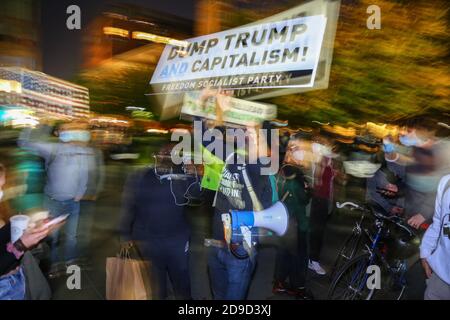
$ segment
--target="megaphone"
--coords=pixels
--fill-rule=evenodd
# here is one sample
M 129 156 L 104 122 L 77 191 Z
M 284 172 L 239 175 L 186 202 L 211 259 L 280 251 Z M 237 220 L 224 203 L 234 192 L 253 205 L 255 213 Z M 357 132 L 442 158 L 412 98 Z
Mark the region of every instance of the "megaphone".
M 231 226 L 232 230 L 237 230 L 241 227 L 249 227 L 247 228 L 258 227 L 268 229 L 274 232 L 279 236 L 282 236 L 286 233 L 288 225 L 288 210 L 282 202 L 278 201 L 273 205 L 269 208 L 261 211 L 241 211 L 231 210 Z

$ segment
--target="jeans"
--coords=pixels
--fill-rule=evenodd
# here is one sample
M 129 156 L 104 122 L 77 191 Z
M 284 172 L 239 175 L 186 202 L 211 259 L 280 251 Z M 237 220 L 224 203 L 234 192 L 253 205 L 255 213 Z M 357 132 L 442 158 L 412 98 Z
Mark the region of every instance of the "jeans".
M 60 229 L 55 230 L 50 237 L 51 243 L 51 256 L 50 258 L 52 263 L 63 262 L 68 262 L 78 257 L 77 242 L 77 234 L 80 206 L 80 202 L 74 201 L 73 199 L 62 201 L 55 200 L 47 196 L 44 198 L 44 206 L 49 211 L 51 216 L 55 217 L 66 214 L 70 214 L 65 223 Z M 63 245 L 63 246 L 58 245 L 60 240 Z M 63 249 L 63 255 L 60 254 L 61 249 Z
M 242 300 L 246 298 L 252 275 L 256 265 L 256 253 L 252 258 L 240 259 L 236 258 L 228 249 L 212 247 L 208 259 L 208 265 L 212 291 L 214 299 L 219 300 Z
M 9 275 L 0 277 L 0 300 L 25 300 L 25 278 L 22 267 L 19 271 Z
M 87 258 L 91 256 L 90 252 L 92 237 L 95 210 L 96 208 L 96 202 L 89 200 L 82 200 L 80 203 L 81 210 L 80 208 L 78 227 L 77 239 L 79 252 L 82 256 Z
M 169 276 L 174 293 L 175 299 L 180 300 L 186 300 L 191 299 L 190 274 L 189 269 L 189 237 L 184 235 L 179 236 L 162 238 L 156 238 L 137 241 L 139 251 L 145 260 L 149 260 L 151 264 L 150 274 L 154 297 L 155 299 L 162 300 L 168 298 L 167 285 L 167 275 Z

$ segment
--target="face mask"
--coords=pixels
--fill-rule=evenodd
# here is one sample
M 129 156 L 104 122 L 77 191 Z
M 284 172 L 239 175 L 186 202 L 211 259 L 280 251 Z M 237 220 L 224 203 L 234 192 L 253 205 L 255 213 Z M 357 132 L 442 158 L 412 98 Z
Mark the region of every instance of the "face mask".
M 395 152 L 395 148 L 394 144 L 388 142 L 384 142 L 383 145 L 383 149 L 385 153 L 391 153 Z
M 313 143 L 312 146 L 313 153 L 317 156 L 321 156 L 330 157 L 333 155 L 331 147 L 316 143 Z
M 304 159 L 304 155 L 305 155 L 303 150 L 297 150 L 293 152 L 293 155 L 292 153 L 294 159 L 298 161 L 303 161 Z
M 72 140 L 70 140 L 71 138 L 70 133 L 67 131 L 63 131 L 59 133 L 59 140 L 63 142 L 68 142 Z
M 412 146 L 418 146 L 424 143 L 417 137 L 415 133 L 414 132 L 407 135 L 403 135 L 399 137 L 399 139 L 401 143 L 402 144 L 409 147 Z
M 4 193 L 1 189 L 0 191 L 0 201 L 1 201 L 4 195 Z
M 327 146 L 323 146 L 322 150 L 322 154 L 326 157 L 331 157 L 332 155 L 332 150 L 331 148 Z
M 69 131 L 64 131 L 60 132 L 59 137 L 59 139 L 63 142 L 69 142 L 73 141 L 82 142 L 88 142 L 90 139 L 90 132 L 85 130 L 71 130 Z
M 321 153 L 321 147 L 323 146 L 317 143 L 312 143 L 312 150 L 315 155 L 320 155 Z

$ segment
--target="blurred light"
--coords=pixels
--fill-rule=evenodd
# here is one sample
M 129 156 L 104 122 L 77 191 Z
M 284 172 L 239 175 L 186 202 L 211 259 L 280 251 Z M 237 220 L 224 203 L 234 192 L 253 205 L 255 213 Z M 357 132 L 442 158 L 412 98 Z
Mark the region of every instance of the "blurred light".
M 171 130 L 170 128 L 170 132 L 174 133 L 183 134 L 190 134 L 190 131 L 187 129 L 176 128 L 172 128 Z
M 108 12 L 104 12 L 104 15 L 108 16 L 112 18 L 123 20 L 128 20 L 128 17 L 127 16 L 116 13 Z
M 0 79 L 0 91 L 4 91 L 9 93 L 11 92 L 22 93 L 22 87 L 20 82 L 9 80 Z
M 334 126 L 329 125 L 325 125 L 324 124 L 323 129 L 329 132 L 337 134 L 341 136 L 353 138 L 356 134 L 356 130 L 355 129 L 351 127 L 347 128 L 337 125 L 332 125 Z
M 127 106 L 126 109 L 127 110 L 129 111 L 134 110 L 143 111 L 146 109 L 142 107 L 131 106 Z
M 144 32 L 137 31 L 133 31 L 132 34 L 132 38 L 134 39 L 151 41 L 152 42 L 168 44 L 175 46 L 183 47 L 187 47 L 189 43 L 186 41 L 178 40 L 166 37 L 153 34 Z
M 139 158 L 139 154 L 137 153 L 123 153 L 121 154 L 114 154 L 110 156 L 111 159 L 116 160 L 135 160 Z
M 2 121 L 3 121 L 10 125 L 14 128 L 25 127 L 29 126 L 33 127 L 39 124 L 38 118 L 33 116 L 33 111 L 25 109 L 7 109 L 9 110 L 4 110 L 4 112 L 2 116 Z
M 142 24 L 150 25 L 154 26 L 155 24 L 150 22 L 139 20 L 134 19 L 130 19 L 129 21 Z
M 129 122 L 125 120 L 120 120 L 115 118 L 109 117 L 97 117 L 99 118 L 94 118 L 89 121 L 94 122 L 102 122 L 118 124 L 129 124 Z
M 132 115 L 130 115 L 134 118 L 151 119 L 153 117 L 153 113 L 152 112 L 136 110 L 134 111 L 132 111 Z
M 103 33 L 106 35 L 113 35 L 121 37 L 128 38 L 129 36 L 129 31 L 124 29 L 113 27 L 104 27 L 103 29 Z
M 150 133 L 155 133 L 166 134 L 170 131 L 167 130 L 159 129 L 148 129 L 147 132 Z
M 394 126 L 389 126 L 386 124 L 378 124 L 371 122 L 367 122 L 366 127 L 367 125 L 367 130 L 373 135 L 378 138 L 383 138 L 389 135 L 394 136 L 394 137 L 398 135 L 398 127 Z
M 38 125 L 39 123 L 39 122 L 36 118 L 32 117 L 22 117 L 24 118 L 15 119 L 11 120 L 11 125 L 13 128 L 28 127 L 34 127 Z

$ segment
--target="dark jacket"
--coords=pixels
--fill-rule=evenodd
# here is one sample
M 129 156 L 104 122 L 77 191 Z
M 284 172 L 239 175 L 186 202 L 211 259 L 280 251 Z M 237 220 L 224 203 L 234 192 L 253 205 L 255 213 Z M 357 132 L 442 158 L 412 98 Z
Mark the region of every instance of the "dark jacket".
M 6 246 L 10 242 L 11 236 L 11 229 L 9 223 L 0 228 L 0 276 L 4 275 L 14 269 L 19 265 L 20 261 L 15 258 L 14 254 L 7 252 Z
M 375 173 L 373 177 L 367 179 L 367 188 L 366 199 L 371 203 L 379 205 L 386 213 L 390 213 L 394 206 L 403 207 L 403 197 L 404 189 L 405 167 L 395 162 L 390 162 L 384 161 L 381 168 Z M 394 198 L 388 198 L 380 194 L 377 188 L 381 188 L 384 189 L 389 183 L 397 185 L 399 192 L 399 196 Z
M 249 211 L 253 211 L 253 203 L 251 199 L 244 180 L 242 172 L 242 165 L 238 164 L 240 162 L 236 161 L 232 164 L 227 164 L 223 171 L 216 198 L 215 212 L 213 220 L 213 238 L 219 240 L 224 240 L 223 224 L 221 218 L 222 213 L 229 213 L 230 210 Z M 264 209 L 269 208 L 272 204 L 272 186 L 268 175 L 261 175 L 261 169 L 264 165 L 259 164 L 247 164 L 246 169 L 253 188 L 258 199 Z M 252 233 L 256 233 L 258 228 L 252 228 Z
M 189 226 L 185 216 L 185 206 L 180 205 L 186 203 L 186 199 L 183 197 L 190 182 L 187 180 L 173 180 L 172 182 L 166 179 L 160 181 L 152 167 L 136 174 L 131 175 L 128 180 L 124 189 L 123 200 L 123 213 L 120 228 L 122 239 L 126 241 L 130 240 L 147 241 L 153 238 L 160 238 L 178 236 L 189 236 Z M 172 190 L 176 197 L 177 203 L 176 205 Z

